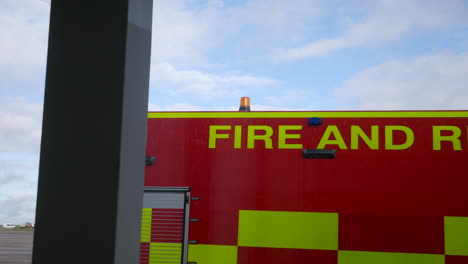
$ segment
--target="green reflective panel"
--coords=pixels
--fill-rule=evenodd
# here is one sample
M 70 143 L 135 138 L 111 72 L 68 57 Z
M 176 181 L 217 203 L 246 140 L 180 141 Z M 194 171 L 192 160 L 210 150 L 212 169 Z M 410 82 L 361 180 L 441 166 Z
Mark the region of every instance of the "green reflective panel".
M 444 217 L 445 244 L 445 253 L 448 255 L 461 255 L 468 256 L 468 217 Z
M 238 246 L 262 247 L 283 248 L 338 250 L 338 213 L 332 213 L 293 212 L 279 211 L 261 211 L 241 210 L 239 214 Z
M 374 252 L 351 251 L 338 251 L 338 264 L 420 264 L 445 264 L 445 255 L 427 254 L 400 253 Z
M 188 262 L 196 262 L 200 264 L 237 264 L 237 246 L 214 245 L 194 244 L 190 244 L 188 251 Z

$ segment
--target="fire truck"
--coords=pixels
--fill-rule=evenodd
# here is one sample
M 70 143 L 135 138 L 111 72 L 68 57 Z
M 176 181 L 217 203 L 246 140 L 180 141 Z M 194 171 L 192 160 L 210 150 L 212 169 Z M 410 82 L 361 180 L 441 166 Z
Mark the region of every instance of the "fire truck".
M 304 263 L 327 264 L 397 263 L 454 264 L 468 263 L 468 111 L 385 111 L 337 112 L 149 112 L 148 117 L 147 160 L 141 234 L 141 263 L 256 264 Z

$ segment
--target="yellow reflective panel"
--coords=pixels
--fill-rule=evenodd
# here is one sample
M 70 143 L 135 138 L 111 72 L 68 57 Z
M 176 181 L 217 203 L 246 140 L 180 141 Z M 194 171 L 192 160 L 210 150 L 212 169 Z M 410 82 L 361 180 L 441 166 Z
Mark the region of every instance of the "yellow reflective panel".
M 391 111 L 369 112 L 353 112 L 347 111 L 349 112 L 148 112 L 148 118 L 308 118 L 312 117 L 329 118 L 435 118 L 468 117 L 468 111 Z
M 445 246 L 445 254 L 450 255 L 461 255 L 468 256 L 468 217 L 444 217 Z
M 140 241 L 143 242 L 150 242 L 151 240 L 151 221 L 152 215 L 151 217 L 152 212 L 152 208 L 143 208 L 142 211 L 141 230 Z
M 153 242 L 155 243 L 151 243 L 151 249 L 158 250 L 164 249 L 179 250 L 179 252 L 182 248 L 182 243 L 175 243 L 157 242 Z
M 196 262 L 199 264 L 237 264 L 237 246 L 214 245 L 194 244 L 190 244 L 188 250 L 188 262 Z
M 162 243 L 158 242 L 156 243 L 150 243 L 150 247 L 149 262 L 152 263 L 181 263 L 182 259 L 182 243 Z
M 151 242 L 151 220 L 152 208 L 144 208 L 142 209 L 141 226 L 140 241 L 143 242 Z
M 398 253 L 376 252 L 349 251 L 338 251 L 338 264 L 420 264 L 445 264 L 445 255 L 427 254 Z
M 141 242 L 150 242 L 151 236 L 151 235 L 150 231 L 141 231 Z
M 241 210 L 239 214 L 238 246 L 262 247 L 283 248 L 311 249 L 334 250 L 338 250 L 338 213 L 332 213 L 295 212 L 275 211 L 261 211 Z

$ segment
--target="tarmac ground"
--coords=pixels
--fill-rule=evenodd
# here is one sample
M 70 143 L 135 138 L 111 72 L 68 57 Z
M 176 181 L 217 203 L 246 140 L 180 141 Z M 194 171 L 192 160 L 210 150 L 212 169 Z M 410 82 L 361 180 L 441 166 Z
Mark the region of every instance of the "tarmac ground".
M 27 263 L 31 263 L 32 250 L 33 240 L 33 231 L 6 231 L 0 230 L 0 264 L 12 264 Z

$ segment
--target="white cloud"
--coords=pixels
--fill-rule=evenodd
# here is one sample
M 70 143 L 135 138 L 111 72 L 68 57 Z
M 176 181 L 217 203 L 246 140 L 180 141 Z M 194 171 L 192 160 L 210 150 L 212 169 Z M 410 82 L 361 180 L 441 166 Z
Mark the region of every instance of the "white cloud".
M 283 60 L 293 60 L 304 59 L 328 54 L 343 48 L 349 48 L 364 45 L 373 45 L 395 41 L 414 32 L 423 31 L 431 31 L 445 29 L 455 26 L 462 27 L 468 25 L 467 6 L 465 1 L 461 0 L 449 0 L 445 1 L 433 0 L 382 0 L 374 2 L 373 9 L 366 5 L 368 17 L 359 21 L 354 21 L 349 23 L 348 29 L 342 36 L 314 41 L 299 47 L 287 50 L 278 55 L 278 59 Z
M 239 110 L 239 106 L 230 105 L 232 106 L 221 105 L 203 106 L 198 106 L 190 104 L 182 103 L 176 103 L 173 105 L 169 105 L 162 107 L 158 105 L 152 104 L 149 105 L 149 111 L 234 111 L 234 112 Z M 259 103 L 260 104 L 255 104 L 251 106 L 252 111 L 293 111 L 306 110 L 304 109 L 300 109 L 285 107 L 283 104 L 282 106 L 265 104 Z
M 242 96 L 243 89 L 247 88 L 250 90 L 267 87 L 271 87 L 277 84 L 277 81 L 264 77 L 260 77 L 248 75 L 243 75 L 231 72 L 219 75 L 206 73 L 195 70 L 179 70 L 169 64 L 165 63 L 152 66 L 153 86 L 157 89 L 165 89 L 169 86 L 169 92 L 176 95 L 185 94 L 195 96 L 207 99 L 223 96 L 228 96 L 237 97 Z
M 208 110 L 197 106 L 185 103 L 175 103 L 172 105 L 161 106 L 159 105 L 153 104 L 149 104 L 148 108 L 149 110 L 150 111 L 206 111 Z
M 247 43 L 252 43 L 251 39 L 257 43 L 248 48 L 255 48 L 255 46 L 265 49 L 282 46 L 286 43 L 294 43 L 301 40 L 305 31 L 314 31 L 315 28 L 310 26 L 310 22 L 316 21 L 324 15 L 325 11 L 329 6 L 329 1 L 313 0 L 252 0 L 226 11 L 227 15 L 227 23 L 232 26 L 235 33 L 242 32 L 242 36 L 237 41 L 243 41 L 243 39 L 248 38 Z M 246 31 L 250 26 L 252 31 Z
M 4 97 L 0 97 L 0 209 L 0 222 L 6 222 L 16 224 L 34 220 L 35 196 L 37 187 L 38 161 L 38 157 L 40 142 L 42 114 L 42 104 L 34 103 L 22 98 Z
M 364 70 L 345 82 L 336 92 L 336 96 L 345 104 L 352 108 L 373 110 L 378 109 L 399 110 L 404 109 L 408 110 L 415 109 L 439 110 L 468 109 L 468 52 L 461 53 L 446 52 L 407 60 L 392 61 Z
M 3 210 L 0 210 L 0 221 L 5 224 L 21 224 L 25 222 L 34 222 L 35 206 L 36 198 L 35 194 L 28 193 L 22 192 L 17 192 L 19 193 L 12 194 L 5 197 L 0 197 L 0 208 Z
M 310 43 L 298 48 L 288 50 L 278 56 L 279 59 L 284 60 L 294 60 L 325 55 L 336 50 L 352 45 L 350 41 L 345 38 L 332 38 Z
M 254 109 L 264 111 L 268 110 L 275 111 L 307 111 L 316 110 L 322 96 L 318 91 L 310 90 L 300 90 L 296 89 L 294 90 L 284 90 L 278 91 L 271 95 L 265 96 L 265 103 L 262 105 L 255 105 Z
M 326 1 L 308 0 L 290 0 L 286 2 L 283 0 L 252 0 L 238 6 L 231 8 L 228 13 L 229 13 L 238 25 L 256 25 L 275 30 L 290 30 L 292 26 L 302 26 L 304 21 L 304 20 L 321 16 L 321 13 L 327 5 Z
M 0 153 L 0 223 L 6 223 L 19 224 L 27 221 L 30 222 L 34 220 L 34 212 L 35 208 L 37 185 L 38 157 L 34 155 L 29 155 L 14 153 Z
M 41 133 L 42 113 L 42 104 L 33 103 L 22 98 L 0 97 L 0 152 L 33 153 L 38 153 Z
M 251 99 L 251 107 L 252 111 L 302 111 L 307 110 L 309 111 L 315 109 L 311 103 L 311 98 L 319 98 L 318 94 L 310 91 L 300 90 L 291 90 L 287 91 L 275 88 L 271 95 L 263 95 L 260 97 L 253 95 Z M 231 103 L 239 102 L 239 97 L 231 97 L 230 103 L 220 104 L 216 101 L 211 104 L 205 104 L 198 105 L 181 102 L 177 102 L 163 106 L 149 103 L 149 111 L 238 111 L 240 105 L 232 105 Z
M 155 1 L 154 6 L 152 52 L 152 64 L 169 63 L 178 67 L 182 66 L 186 68 L 196 66 L 212 67 L 213 62 L 209 60 L 210 52 L 226 45 L 232 45 L 234 39 L 235 47 L 231 50 L 223 50 L 224 55 L 235 53 L 237 59 L 246 57 L 266 55 L 273 49 L 284 46 L 284 43 L 295 43 L 302 39 L 302 35 L 306 29 L 311 30 L 306 24 L 322 15 L 326 1 L 294 0 L 287 1 L 279 0 L 252 0 L 237 4 L 229 5 L 221 1 L 195 1 L 173 0 L 171 1 Z
M 153 22 L 152 59 L 153 64 L 168 62 L 173 64 L 189 66 L 206 64 L 205 52 L 219 44 L 225 35 L 221 29 L 222 25 L 214 21 L 222 21 L 221 10 L 218 5 L 213 5 L 207 4 L 197 8 L 189 8 L 190 1 L 176 0 L 169 1 L 154 1 Z
M 0 45 L 0 91 L 18 89 L 17 85 L 26 83 L 34 89 L 38 88 L 41 92 L 43 88 L 42 82 L 45 72 L 46 53 L 48 36 L 49 12 L 50 7 L 47 3 L 37 0 L 2 0 L 0 3 L 0 34 L 1 38 Z

